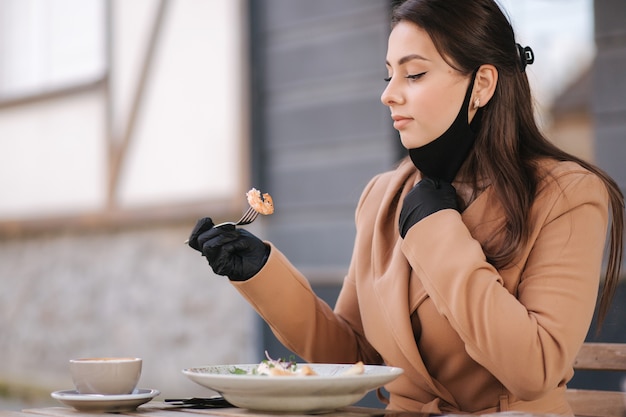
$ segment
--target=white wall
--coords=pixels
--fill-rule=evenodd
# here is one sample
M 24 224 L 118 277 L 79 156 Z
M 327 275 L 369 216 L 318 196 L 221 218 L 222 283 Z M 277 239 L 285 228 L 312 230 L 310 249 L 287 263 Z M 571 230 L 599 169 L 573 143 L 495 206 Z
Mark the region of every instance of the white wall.
M 181 203 L 201 199 L 230 197 L 246 188 L 242 183 L 247 165 L 243 144 L 247 139 L 244 11 L 241 0 L 173 0 L 169 4 L 146 85 L 145 96 L 122 168 L 117 197 L 120 207 Z M 106 200 L 108 177 L 107 140 L 119 140 L 127 129 L 128 116 L 137 86 L 153 21 L 159 2 L 154 0 L 112 0 L 112 53 L 109 65 L 112 106 L 112 138 L 107 137 L 106 88 L 97 88 L 85 93 L 17 106 L 0 107 L 0 219 L 16 219 L 103 209 Z M 52 90 L 72 84 L 97 80 L 107 66 L 104 27 L 106 9 L 104 0 L 4 0 L 0 5 L 3 27 L 0 34 L 0 63 L 0 99 Z M 21 16 L 27 16 L 25 28 Z M 19 59 L 24 54 L 33 59 Z
M 181 368 L 206 364 L 250 362 L 258 357 L 253 311 L 223 277 L 214 276 L 204 258 L 184 244 L 196 220 L 178 221 L 173 224 L 151 224 L 149 228 L 104 229 L 15 236 L 0 234 L 0 357 L 0 409 L 4 408 L 4 394 L 10 392 L 14 408 L 30 407 L 32 402 L 60 405 L 49 396 L 50 391 L 72 388 L 66 361 L 75 356 L 139 355 L 145 359 L 141 387 L 160 389 L 163 398 L 212 394 L 181 375 Z M 108 140 L 122 137 L 125 130 L 158 0 L 112 0 L 112 54 L 110 64 L 106 62 L 103 27 L 106 0 L 0 0 L 0 102 L 0 158 L 0 227 L 3 221 L 44 219 L 50 216 L 99 212 L 107 206 Z M 154 207 L 230 197 L 245 202 L 246 145 L 247 137 L 245 40 L 243 0 L 170 0 L 147 83 L 144 100 L 122 170 L 117 203 L 120 208 Z M 6 105 L 7 100 L 75 85 L 92 84 L 92 88 L 37 101 Z M 101 73 L 109 64 L 113 124 L 107 127 L 107 91 Z

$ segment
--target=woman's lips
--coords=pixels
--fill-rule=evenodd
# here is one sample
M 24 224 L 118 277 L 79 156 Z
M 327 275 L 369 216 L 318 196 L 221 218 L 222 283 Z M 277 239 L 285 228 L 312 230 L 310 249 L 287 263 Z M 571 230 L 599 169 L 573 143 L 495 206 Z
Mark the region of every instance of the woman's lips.
M 412 119 L 407 117 L 401 116 L 391 116 L 394 121 L 393 126 L 396 130 L 400 130 L 410 123 Z

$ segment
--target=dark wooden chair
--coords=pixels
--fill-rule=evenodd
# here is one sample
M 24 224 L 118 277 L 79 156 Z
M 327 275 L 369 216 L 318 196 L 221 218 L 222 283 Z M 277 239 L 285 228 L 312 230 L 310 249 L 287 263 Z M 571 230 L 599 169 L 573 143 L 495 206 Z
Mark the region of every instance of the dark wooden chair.
M 613 417 L 626 417 L 626 393 L 619 391 L 608 391 L 584 389 L 567 389 L 566 396 L 576 416 Z M 585 343 L 579 352 L 574 363 L 574 370 L 613 371 L 626 371 L 626 343 Z

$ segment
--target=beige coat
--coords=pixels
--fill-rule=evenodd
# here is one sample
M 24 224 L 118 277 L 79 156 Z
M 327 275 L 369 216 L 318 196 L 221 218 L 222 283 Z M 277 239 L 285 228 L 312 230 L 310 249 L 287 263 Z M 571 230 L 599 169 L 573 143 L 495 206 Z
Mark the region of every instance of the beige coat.
M 398 234 L 398 218 L 404 196 L 413 186 L 418 172 L 406 160 L 394 171 L 376 176 L 364 190 L 356 212 L 357 231 L 352 261 L 334 311 L 314 295 L 308 282 L 274 246 L 266 266 L 248 281 L 232 283 L 266 321 L 284 345 L 308 361 L 352 363 L 358 360 L 404 368 L 404 374 L 385 388 L 390 392 L 390 409 L 452 413 L 457 412 L 481 413 L 511 410 L 572 414 L 563 396 L 565 385 L 573 375 L 572 362 L 586 335 L 592 316 L 597 294 L 608 219 L 608 193 L 599 178 L 574 163 L 543 162 L 541 166 L 545 172 L 531 215 L 532 226 L 529 242 L 514 265 L 498 271 L 484 259 L 483 246 L 498 244 L 503 215 L 489 187 L 461 214 L 453 210 L 438 211 L 412 227 L 403 241 Z

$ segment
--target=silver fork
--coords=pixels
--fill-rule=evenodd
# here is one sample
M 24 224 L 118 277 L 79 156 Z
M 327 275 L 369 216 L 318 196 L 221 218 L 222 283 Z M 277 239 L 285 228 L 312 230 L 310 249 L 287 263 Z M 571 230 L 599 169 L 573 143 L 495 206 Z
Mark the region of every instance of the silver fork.
M 251 205 L 243 214 L 241 218 L 236 222 L 225 222 L 212 226 L 215 228 L 222 226 L 227 225 L 241 226 L 250 224 L 255 221 L 259 214 Z M 183 243 L 188 244 L 189 242 L 189 238 Z
M 236 222 L 225 222 L 214 226 L 214 228 L 226 225 L 233 225 L 238 226 L 247 225 L 255 221 L 259 213 L 252 207 L 250 206 L 243 214 L 241 218 Z

